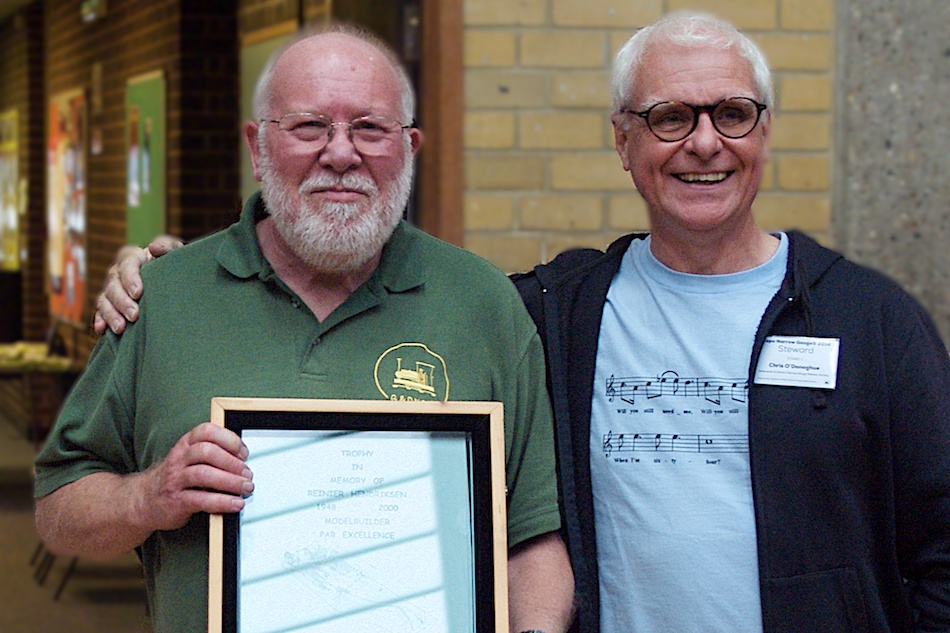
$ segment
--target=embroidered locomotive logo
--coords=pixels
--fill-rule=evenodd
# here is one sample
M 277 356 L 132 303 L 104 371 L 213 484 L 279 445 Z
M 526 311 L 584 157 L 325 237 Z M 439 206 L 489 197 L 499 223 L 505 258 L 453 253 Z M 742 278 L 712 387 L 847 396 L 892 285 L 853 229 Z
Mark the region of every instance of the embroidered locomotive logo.
M 374 376 L 377 388 L 389 400 L 404 400 L 447 401 L 449 396 L 449 380 L 444 359 L 421 343 L 403 343 L 387 349 L 377 360 L 374 371 Z

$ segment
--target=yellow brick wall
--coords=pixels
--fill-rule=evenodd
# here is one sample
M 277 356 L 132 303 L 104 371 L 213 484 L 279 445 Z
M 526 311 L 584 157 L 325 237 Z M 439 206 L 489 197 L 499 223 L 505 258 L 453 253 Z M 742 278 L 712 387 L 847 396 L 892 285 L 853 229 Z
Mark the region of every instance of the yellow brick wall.
M 464 43 L 465 245 L 507 271 L 524 270 L 569 248 L 581 246 L 603 247 L 622 233 L 648 228 L 645 206 L 615 153 L 609 119 L 609 76 L 614 54 L 635 29 L 674 9 L 690 8 L 708 11 L 732 21 L 760 44 L 775 74 L 777 106 L 773 122 L 771 156 L 754 209 L 762 227 L 770 229 L 800 228 L 828 244 L 831 235 L 832 141 L 834 0 L 464 0 L 465 39 Z

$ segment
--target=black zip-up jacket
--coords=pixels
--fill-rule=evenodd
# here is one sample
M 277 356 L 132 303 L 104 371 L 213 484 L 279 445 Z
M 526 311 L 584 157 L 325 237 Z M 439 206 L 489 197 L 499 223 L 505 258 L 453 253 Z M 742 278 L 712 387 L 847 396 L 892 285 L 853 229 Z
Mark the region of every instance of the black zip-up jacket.
M 784 281 L 760 321 L 749 365 L 749 442 L 764 632 L 858 632 L 950 631 L 950 358 L 930 319 L 918 303 L 885 276 L 850 262 L 799 233 L 789 232 L 789 263 Z M 595 633 L 599 630 L 599 591 L 589 447 L 591 403 L 600 323 L 607 291 L 631 240 L 645 236 L 628 235 L 613 243 L 605 253 L 592 250 L 570 251 L 528 273 L 512 276 L 544 340 L 555 420 L 565 537 L 574 570 L 577 595 L 576 632 Z M 753 376 L 766 336 L 793 335 L 840 339 L 836 389 L 825 390 L 753 384 Z

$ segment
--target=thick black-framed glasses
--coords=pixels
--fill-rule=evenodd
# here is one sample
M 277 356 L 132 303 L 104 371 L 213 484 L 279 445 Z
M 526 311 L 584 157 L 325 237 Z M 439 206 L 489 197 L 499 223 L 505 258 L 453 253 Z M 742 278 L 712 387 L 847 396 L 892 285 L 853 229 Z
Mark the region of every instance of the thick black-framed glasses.
M 345 127 L 347 136 L 361 154 L 376 155 L 388 153 L 391 149 L 391 142 L 401 131 L 415 127 L 415 122 L 406 125 L 396 120 L 378 116 L 359 117 L 350 121 L 333 122 L 328 116 L 309 113 L 288 113 L 277 119 L 260 119 L 261 123 L 276 123 L 279 130 L 287 132 L 297 140 L 307 144 L 316 151 L 326 146 L 332 138 L 337 126 Z
M 685 139 L 695 130 L 701 113 L 707 113 L 715 129 L 726 138 L 737 139 L 746 136 L 754 129 L 767 106 L 747 97 L 730 97 L 710 105 L 696 105 L 672 101 L 657 103 L 642 111 L 623 109 L 622 113 L 629 113 L 643 118 L 651 132 L 659 139 L 666 142 L 675 142 Z

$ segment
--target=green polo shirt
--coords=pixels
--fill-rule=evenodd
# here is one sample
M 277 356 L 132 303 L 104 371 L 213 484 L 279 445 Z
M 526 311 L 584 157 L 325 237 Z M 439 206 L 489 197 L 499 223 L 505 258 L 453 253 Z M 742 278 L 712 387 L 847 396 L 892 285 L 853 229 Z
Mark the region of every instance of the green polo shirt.
M 209 419 L 210 399 L 216 396 L 500 401 L 504 403 L 509 546 L 559 528 L 551 414 L 545 383 L 543 353 L 537 333 L 512 284 L 502 273 L 477 256 L 436 239 L 403 222 L 396 228 L 372 277 L 321 323 L 276 275 L 258 247 L 254 225 L 267 215 L 258 194 L 249 200 L 237 224 L 147 264 L 142 270 L 145 290 L 138 319 L 120 338 L 108 333 L 99 342 L 36 463 L 35 495 L 39 498 L 86 475 L 102 471 L 124 474 L 141 471 L 161 461 L 177 440 L 192 427 Z M 155 533 L 143 544 L 142 551 L 155 631 L 202 631 L 206 629 L 207 563 L 207 514 L 198 514 L 182 529 Z

